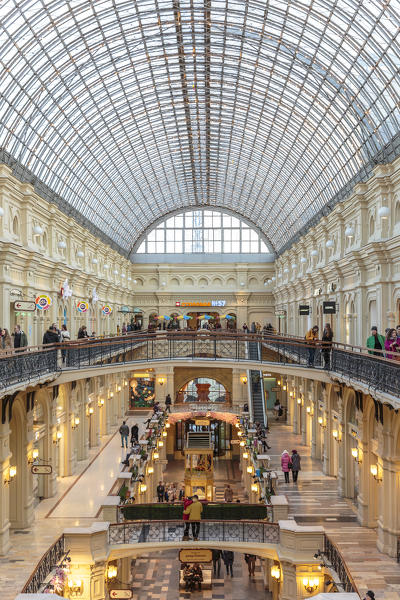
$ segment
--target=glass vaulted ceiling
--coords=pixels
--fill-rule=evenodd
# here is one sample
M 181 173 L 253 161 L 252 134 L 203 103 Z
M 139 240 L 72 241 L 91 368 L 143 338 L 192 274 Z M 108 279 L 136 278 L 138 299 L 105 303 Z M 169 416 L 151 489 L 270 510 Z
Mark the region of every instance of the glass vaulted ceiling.
M 400 43 L 399 30 L 400 0 L 352 0 L 236 0 L 3 0 L 0 6 L 0 54 L 2 67 L 0 83 L 0 146 L 115 242 L 127 256 L 143 230 L 163 215 L 190 206 L 227 208 L 251 219 L 266 235 L 277 252 L 361 170 L 400 130 Z

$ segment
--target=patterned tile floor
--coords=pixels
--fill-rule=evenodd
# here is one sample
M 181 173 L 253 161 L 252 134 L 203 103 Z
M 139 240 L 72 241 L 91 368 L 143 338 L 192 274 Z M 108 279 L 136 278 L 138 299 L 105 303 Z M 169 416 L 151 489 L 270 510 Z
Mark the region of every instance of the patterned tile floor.
M 323 475 L 321 461 L 310 458 L 310 448 L 301 445 L 301 437 L 292 433 L 289 426 L 271 421 L 270 426 L 271 432 L 269 440 L 272 447 L 269 452 L 273 466 L 280 472 L 279 491 L 287 496 L 290 508 L 290 515 L 300 524 L 321 524 L 339 548 L 362 595 L 369 589 L 373 590 L 378 600 L 400 600 L 400 565 L 394 560 L 379 552 L 376 547 L 376 530 L 366 528 L 358 525 L 353 504 L 348 500 L 339 496 L 337 490 L 337 479 Z M 290 483 L 285 485 L 283 475 L 280 471 L 280 455 L 286 448 L 289 452 L 295 447 L 302 457 L 301 468 L 297 485 Z
M 265 592 L 260 561 L 257 560 L 254 579 L 249 577 L 247 567 L 242 554 L 235 553 L 233 568 L 233 577 L 227 576 L 225 572 L 225 568 L 222 562 L 220 575 L 213 578 L 212 590 L 196 590 L 191 593 L 179 588 L 179 570 L 180 564 L 177 551 L 169 551 L 148 556 L 144 555 L 132 562 L 132 578 L 133 600 L 185 600 L 189 598 L 193 600 L 242 600 L 246 598 L 253 600 L 272 600 L 271 593 Z

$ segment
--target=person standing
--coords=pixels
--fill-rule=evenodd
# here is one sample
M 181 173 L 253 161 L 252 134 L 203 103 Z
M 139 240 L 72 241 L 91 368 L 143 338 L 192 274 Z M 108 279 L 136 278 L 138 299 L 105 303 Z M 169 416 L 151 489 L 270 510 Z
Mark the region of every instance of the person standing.
M 129 427 L 126 423 L 126 421 L 123 421 L 123 424 L 119 427 L 119 432 L 121 436 L 121 447 L 123 448 L 125 442 L 125 447 L 128 448 Z
M 21 328 L 20 325 L 16 325 L 14 329 L 14 348 L 21 348 L 26 347 L 28 346 L 28 342 L 27 337 L 25 333 Z
M 291 462 L 292 466 L 291 466 L 293 481 L 295 483 L 297 483 L 298 476 L 298 472 L 301 470 L 300 461 L 301 463 L 301 458 L 299 454 L 298 455 L 297 450 L 292 450 Z
M 50 344 L 58 343 L 60 340 L 59 334 L 58 334 L 56 329 L 53 324 L 45 333 L 43 337 L 43 342 L 42 340 L 43 345 Z
M 233 500 L 233 491 L 229 484 L 227 484 L 224 491 L 224 498 L 225 502 L 232 502 Z
M 313 367 L 314 363 L 316 348 L 316 343 L 318 340 L 318 333 L 319 329 L 318 326 L 315 326 L 307 332 L 305 338 L 309 345 L 308 350 L 308 367 Z
M 9 333 L 8 329 L 4 328 L 1 331 L 1 349 L 5 350 L 9 350 L 12 349 L 13 345 L 12 343 L 12 339 Z
M 227 575 L 229 575 L 230 574 L 232 578 L 233 576 L 233 571 L 234 553 L 231 551 L 223 551 L 222 553 L 223 559 L 226 569 Z
M 375 600 L 375 593 L 373 591 L 369 590 L 370 591 L 367 591 L 365 598 L 362 600 Z
M 245 554 L 245 560 L 247 564 L 248 568 L 249 576 L 250 577 L 255 575 L 255 571 L 256 555 L 252 554 Z
M 184 510 L 184 514 L 188 514 L 188 520 L 185 526 L 184 537 L 187 539 L 189 535 L 189 525 L 191 524 L 193 538 L 196 542 L 199 536 L 200 528 L 201 515 L 203 510 L 203 506 L 199 501 L 197 494 L 192 497 L 193 502 Z
M 367 351 L 371 354 L 383 357 L 385 353 L 381 352 L 385 349 L 385 339 L 383 335 L 379 334 L 376 326 L 371 326 L 371 335 L 367 339 L 366 344 L 367 348 L 372 349 L 370 348 L 377 350 L 377 353 L 371 350 Z
M 164 501 L 165 488 L 161 480 L 159 483 L 156 489 L 158 501 L 159 503 L 163 503 Z
M 171 413 L 171 408 L 172 402 L 170 394 L 168 393 L 165 400 L 165 411 L 169 413 Z
M 132 446 L 136 443 L 138 443 L 138 438 L 139 428 L 137 424 L 135 423 L 131 428 L 131 446 Z
M 324 328 L 322 338 L 322 353 L 324 360 L 324 369 L 329 369 L 330 367 L 331 347 L 332 349 L 333 332 L 329 323 L 327 323 Z
M 276 416 L 276 420 L 278 421 L 279 419 L 281 408 L 280 400 L 277 398 L 275 401 L 273 409 Z
M 85 325 L 84 325 L 80 327 L 78 331 L 78 339 L 82 339 L 90 337 L 89 336 L 87 332 L 87 329 Z
M 289 483 L 289 474 L 291 463 L 290 455 L 289 454 L 287 450 L 284 450 L 284 451 L 281 456 L 281 467 L 284 474 L 285 479 L 285 483 Z
M 213 572 L 214 576 L 217 575 L 218 579 L 220 577 L 221 563 L 222 551 L 218 549 L 212 549 Z
M 386 354 L 386 358 L 392 359 L 399 360 L 400 345 L 397 340 L 397 334 L 395 329 L 389 329 L 386 335 L 385 344 L 385 350 L 387 350 Z

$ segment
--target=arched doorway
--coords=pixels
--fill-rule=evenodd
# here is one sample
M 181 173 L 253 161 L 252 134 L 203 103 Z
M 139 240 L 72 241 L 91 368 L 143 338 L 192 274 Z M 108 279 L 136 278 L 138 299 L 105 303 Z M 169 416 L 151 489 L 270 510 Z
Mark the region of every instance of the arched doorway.
M 22 399 L 17 397 L 13 405 L 12 418 L 10 422 L 10 465 L 16 467 L 16 475 L 13 480 L 9 485 L 9 516 L 11 527 L 16 529 L 29 527 L 33 520 L 33 509 L 32 478 L 27 459 L 28 452 L 27 429 L 27 420 Z
M 231 401 L 229 392 L 222 383 L 213 378 L 199 377 L 190 380 L 179 389 L 176 396 L 176 403 L 183 403 L 200 402 L 211 403 L 222 403 Z
M 344 449 L 344 477 L 343 490 L 344 496 L 356 502 L 359 490 L 359 471 L 358 462 L 359 458 L 358 447 L 358 426 L 356 412 L 355 391 L 349 390 L 347 397 L 345 408 L 345 430 Z M 357 457 L 352 455 L 357 449 Z

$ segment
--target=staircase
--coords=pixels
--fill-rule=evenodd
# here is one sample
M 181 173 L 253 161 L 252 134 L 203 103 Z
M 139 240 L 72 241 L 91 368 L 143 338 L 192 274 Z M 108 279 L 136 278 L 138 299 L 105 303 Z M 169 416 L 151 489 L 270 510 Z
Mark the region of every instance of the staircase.
M 249 376 L 251 399 L 252 414 L 253 422 L 259 422 L 264 426 L 266 423 L 263 382 L 262 377 L 262 372 L 257 370 L 249 370 Z M 256 342 L 248 342 L 248 356 L 250 360 L 260 360 L 260 344 Z
M 209 449 L 212 447 L 211 442 L 211 434 L 208 430 L 207 432 L 188 432 L 187 437 L 187 449 Z

